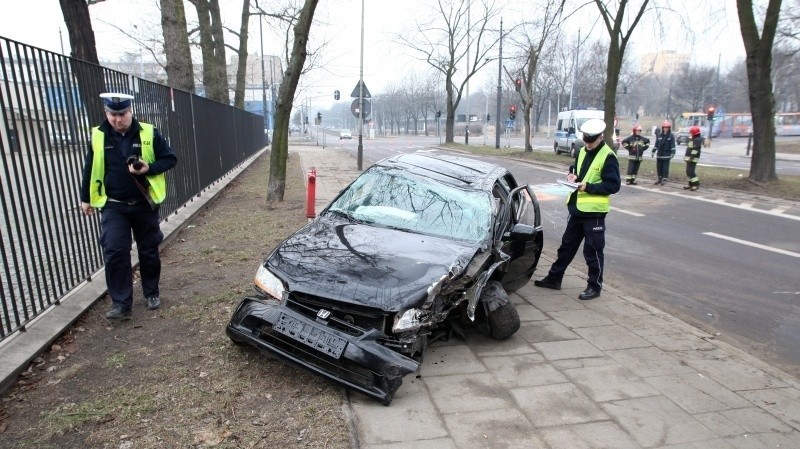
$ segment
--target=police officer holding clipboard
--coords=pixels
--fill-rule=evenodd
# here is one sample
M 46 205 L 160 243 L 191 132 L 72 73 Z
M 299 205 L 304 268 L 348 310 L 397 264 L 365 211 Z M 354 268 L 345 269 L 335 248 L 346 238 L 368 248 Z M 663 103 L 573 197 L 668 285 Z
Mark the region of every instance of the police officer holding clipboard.
M 610 211 L 610 196 L 620 190 L 621 182 L 619 171 L 619 164 L 612 148 L 603 141 L 602 134 L 606 127 L 606 123 L 599 119 L 589 119 L 579 129 L 583 134 L 584 147 L 579 151 L 574 165 L 570 167 L 567 181 L 577 183 L 577 188 L 568 196 L 567 203 L 569 216 L 556 259 L 544 279 L 533 281 L 539 287 L 560 290 L 563 276 L 583 241 L 583 254 L 588 266 L 587 288 L 577 296 L 582 300 L 590 300 L 600 296 L 603 285 L 605 216 Z

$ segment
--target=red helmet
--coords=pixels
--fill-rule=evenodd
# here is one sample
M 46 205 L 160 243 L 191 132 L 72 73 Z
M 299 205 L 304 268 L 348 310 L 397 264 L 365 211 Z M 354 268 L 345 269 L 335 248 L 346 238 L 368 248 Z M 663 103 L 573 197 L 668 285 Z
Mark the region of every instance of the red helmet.
M 671 123 L 667 120 L 666 120 L 662 123 L 661 127 L 664 128 L 671 128 Z
M 691 126 L 689 130 L 690 135 L 695 136 L 697 136 L 701 134 L 701 131 L 699 127 L 697 126 Z
M 633 132 L 639 131 L 640 132 L 642 131 L 642 127 L 639 125 L 634 125 L 632 129 Z

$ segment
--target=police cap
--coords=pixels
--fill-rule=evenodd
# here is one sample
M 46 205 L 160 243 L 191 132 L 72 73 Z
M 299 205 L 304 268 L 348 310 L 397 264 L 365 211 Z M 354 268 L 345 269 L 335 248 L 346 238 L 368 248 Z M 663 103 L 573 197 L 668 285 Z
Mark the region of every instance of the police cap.
M 604 121 L 600 119 L 590 119 L 583 123 L 579 130 L 586 135 L 591 136 L 596 136 L 602 134 L 606 127 L 606 125 Z
M 117 113 L 121 113 L 127 111 L 131 106 L 132 101 L 134 97 L 132 95 L 121 93 L 103 93 L 99 95 L 103 99 L 105 110 L 106 112 Z

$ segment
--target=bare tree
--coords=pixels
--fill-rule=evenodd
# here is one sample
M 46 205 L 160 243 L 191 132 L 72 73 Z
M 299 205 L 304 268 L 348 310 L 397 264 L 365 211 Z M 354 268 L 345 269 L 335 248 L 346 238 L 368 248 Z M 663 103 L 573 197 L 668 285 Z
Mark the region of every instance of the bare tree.
M 494 20 L 498 13 L 493 0 L 479 0 L 481 10 L 477 19 L 473 21 L 470 10 L 472 1 L 450 0 L 438 0 L 430 21 L 424 23 L 416 22 L 417 33 L 408 33 L 398 36 L 398 40 L 416 52 L 421 54 L 424 61 L 444 76 L 446 99 L 446 111 L 445 142 L 452 143 L 454 139 L 455 112 L 458 106 L 467 83 L 478 71 L 492 61 L 488 54 L 499 40 L 499 35 L 492 38 L 489 23 Z M 463 77 L 458 78 L 457 73 L 464 73 Z M 465 62 L 467 66 L 461 71 Z
M 77 60 L 99 65 L 95 39 L 88 8 L 91 3 L 84 0 L 59 0 L 65 22 L 67 26 L 70 44 L 72 50 L 71 57 Z M 86 65 L 71 61 L 72 71 L 76 78 L 79 88 L 79 92 L 83 104 L 87 106 L 87 113 L 91 122 L 98 123 L 103 120 L 102 104 L 97 94 L 105 90 L 103 77 L 101 73 Z
M 293 102 L 299 79 L 306 61 L 308 40 L 315 10 L 320 0 L 305 0 L 294 27 L 294 36 L 291 55 L 280 88 L 276 107 L 275 128 L 270 163 L 270 171 L 267 201 L 283 201 L 286 182 L 286 166 L 288 154 L 288 132 Z
M 521 53 L 519 57 L 520 61 L 518 72 L 520 81 L 519 98 L 522 105 L 522 111 L 524 120 L 525 152 L 532 152 L 531 137 L 531 115 L 535 94 L 535 80 L 539 72 L 539 64 L 543 49 L 560 24 L 564 5 L 566 0 L 543 0 L 544 5 L 540 3 L 532 7 L 540 12 L 538 21 L 522 24 L 521 40 L 516 43 Z M 517 82 L 511 75 L 511 82 Z
M 737 8 L 742 36 L 746 52 L 746 62 L 749 90 L 750 105 L 753 124 L 753 139 L 754 147 L 749 177 L 753 181 L 772 181 L 778 179 L 775 168 L 775 126 L 774 122 L 775 106 L 772 77 L 772 53 L 780 12 L 781 0 L 769 0 L 766 10 L 762 26 L 758 27 L 755 21 L 752 0 L 737 0 Z
M 619 0 L 616 12 L 605 2 L 601 0 L 594 0 L 610 38 L 610 43 L 607 58 L 606 77 L 604 101 L 604 119 L 606 123 L 613 123 L 616 115 L 616 98 L 619 78 L 625 52 L 632 34 L 649 4 L 649 0 L 642 0 L 637 12 L 629 3 L 629 0 Z M 612 141 L 614 129 L 607 127 L 604 137 L 608 142 Z M 626 21 L 625 16 L 629 10 L 634 10 L 632 19 Z
M 162 32 L 164 40 L 163 44 L 164 54 L 166 58 L 166 69 L 168 86 L 194 93 L 195 89 L 192 59 L 190 49 L 184 5 L 182 0 L 160 0 Z
M 686 111 L 695 112 L 702 112 L 712 99 L 716 73 L 716 69 L 711 67 L 691 67 L 679 73 L 676 79 L 677 83 L 682 88 L 674 90 L 673 99 L 677 105 Z

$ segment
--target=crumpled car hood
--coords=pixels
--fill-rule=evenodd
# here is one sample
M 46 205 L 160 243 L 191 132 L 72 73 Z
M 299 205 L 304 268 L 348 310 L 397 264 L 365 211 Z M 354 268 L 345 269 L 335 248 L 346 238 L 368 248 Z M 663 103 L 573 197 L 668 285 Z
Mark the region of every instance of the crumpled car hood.
M 454 277 L 463 272 L 480 247 L 477 243 L 456 241 L 362 224 L 321 216 L 296 233 L 273 252 L 268 261 L 269 268 L 286 282 L 290 290 L 344 302 L 379 308 L 386 311 L 398 311 L 417 306 L 426 299 L 429 287 L 446 276 Z

